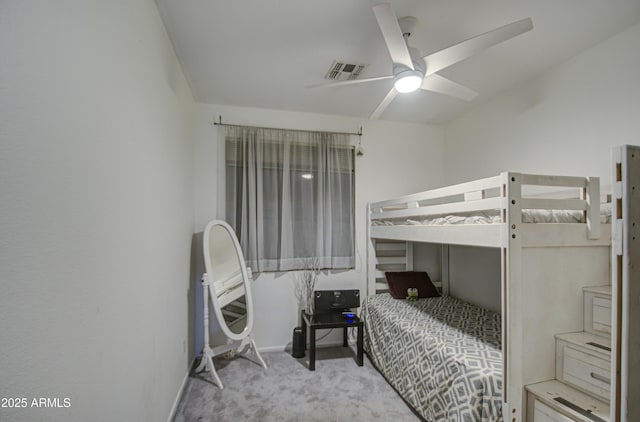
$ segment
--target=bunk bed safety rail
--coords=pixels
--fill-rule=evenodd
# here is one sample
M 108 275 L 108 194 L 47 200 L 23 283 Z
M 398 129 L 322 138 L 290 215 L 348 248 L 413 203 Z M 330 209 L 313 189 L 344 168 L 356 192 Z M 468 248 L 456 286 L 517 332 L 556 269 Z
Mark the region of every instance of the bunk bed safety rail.
M 465 214 L 495 210 L 505 211 L 510 203 L 518 202 L 520 210 L 539 210 L 582 211 L 589 239 L 600 239 L 600 186 L 598 177 L 583 177 L 539 175 L 505 172 L 497 176 L 472 181 L 373 203 L 369 207 L 369 217 L 371 221 L 419 217 L 427 217 L 458 214 Z M 510 223 L 522 223 L 522 216 L 510 216 Z M 525 195 L 522 189 L 513 189 L 513 184 L 528 188 Z M 570 191 L 563 191 L 565 196 L 557 197 L 559 187 Z M 506 212 L 501 212 L 502 222 L 506 222 Z M 506 184 L 511 184 L 512 189 L 506 189 Z
M 487 178 L 431 190 L 378 202 L 372 203 L 370 207 L 374 215 L 381 212 L 402 208 L 418 208 L 420 202 L 427 201 L 432 201 L 433 203 L 452 202 L 453 199 L 456 202 L 464 201 L 464 194 L 468 195 L 477 192 L 487 191 L 493 189 L 498 189 L 504 184 L 501 175 Z
M 402 218 L 449 214 L 464 213 L 484 211 L 494 209 L 503 209 L 505 206 L 505 197 L 495 197 L 468 201 L 465 200 L 443 204 L 419 206 L 415 206 L 411 208 L 393 210 L 382 210 L 371 214 L 372 220 L 379 219 Z
M 569 210 L 583 211 L 587 230 L 587 239 L 600 239 L 600 182 L 598 177 L 551 176 L 545 175 L 519 174 L 520 182 L 521 186 L 525 185 L 539 187 L 568 188 L 577 188 L 579 193 L 578 198 L 566 198 L 544 197 L 544 193 L 538 196 L 521 197 L 521 209 Z

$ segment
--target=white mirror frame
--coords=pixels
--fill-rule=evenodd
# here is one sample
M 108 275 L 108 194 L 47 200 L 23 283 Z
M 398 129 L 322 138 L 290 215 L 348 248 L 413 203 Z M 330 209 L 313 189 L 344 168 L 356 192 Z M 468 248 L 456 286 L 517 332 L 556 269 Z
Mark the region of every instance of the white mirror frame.
M 200 363 L 196 369 L 196 373 L 209 368 L 219 389 L 224 388 L 213 363 L 213 357 L 226 353 L 233 350 L 240 353 L 247 353 L 252 350 L 258 363 L 266 369 L 267 365 L 260 355 L 252 337 L 253 321 L 253 303 L 250 282 L 243 254 L 234 231 L 226 222 L 219 220 L 213 220 L 207 224 L 203 238 L 203 252 L 206 271 L 202 278 L 204 307 L 204 346 Z M 212 227 L 217 225 L 225 228 L 234 246 L 241 270 L 245 290 L 246 316 L 247 320 L 244 330 L 239 333 L 232 332 L 227 326 L 223 316 L 212 279 L 209 274 L 213 274 L 210 261 L 209 238 Z M 210 299 L 213 305 L 215 314 L 222 332 L 232 341 L 226 344 L 211 348 L 209 337 L 209 303 Z
M 246 315 L 246 324 L 243 330 L 239 333 L 235 333 L 229 329 L 224 319 L 215 288 L 212 282 L 208 283 L 210 297 L 213 304 L 214 311 L 220 327 L 224 334 L 229 338 L 233 340 L 242 340 L 252 333 L 253 325 L 253 303 L 250 282 L 244 257 L 240 246 L 234 231 L 225 221 L 219 220 L 213 220 L 207 224 L 204 233 L 204 247 L 205 267 L 211 281 L 215 273 L 211 265 L 209 245 L 210 234 L 213 226 L 219 226 L 225 229 L 235 249 L 236 255 L 242 274 L 243 284 L 245 291 Z

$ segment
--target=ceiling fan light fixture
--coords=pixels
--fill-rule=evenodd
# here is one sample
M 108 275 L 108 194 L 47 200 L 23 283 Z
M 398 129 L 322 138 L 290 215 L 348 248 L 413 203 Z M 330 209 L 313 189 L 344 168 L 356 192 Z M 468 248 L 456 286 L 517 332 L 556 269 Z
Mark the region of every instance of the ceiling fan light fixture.
M 396 90 L 400 93 L 409 93 L 414 91 L 418 89 L 422 84 L 423 78 L 423 74 L 416 70 L 407 70 L 397 75 L 394 82 L 394 86 Z

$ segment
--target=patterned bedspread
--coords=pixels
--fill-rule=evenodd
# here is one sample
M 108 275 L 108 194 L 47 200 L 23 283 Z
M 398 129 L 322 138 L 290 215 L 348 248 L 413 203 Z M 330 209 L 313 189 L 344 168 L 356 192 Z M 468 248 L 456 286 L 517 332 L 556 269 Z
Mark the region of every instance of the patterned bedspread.
M 365 329 L 365 349 L 376 366 L 404 398 L 428 421 L 502 421 L 502 376 L 501 321 L 500 315 L 448 296 L 418 300 L 414 302 L 395 299 L 386 293 L 368 297 L 363 304 L 361 312 Z

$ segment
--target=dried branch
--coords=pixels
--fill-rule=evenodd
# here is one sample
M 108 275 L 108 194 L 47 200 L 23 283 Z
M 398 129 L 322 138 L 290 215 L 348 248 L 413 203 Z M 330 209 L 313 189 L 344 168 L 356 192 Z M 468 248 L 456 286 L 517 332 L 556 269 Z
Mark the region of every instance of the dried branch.
M 300 308 L 305 310 L 308 314 L 313 312 L 313 294 L 320 272 L 320 262 L 318 258 L 307 258 L 303 260 L 303 270 L 299 271 L 293 273 L 294 285 L 294 292 L 299 304 Z

